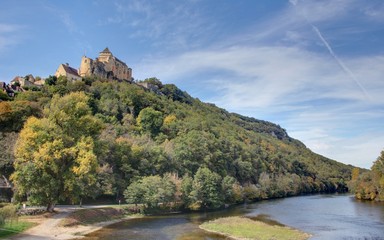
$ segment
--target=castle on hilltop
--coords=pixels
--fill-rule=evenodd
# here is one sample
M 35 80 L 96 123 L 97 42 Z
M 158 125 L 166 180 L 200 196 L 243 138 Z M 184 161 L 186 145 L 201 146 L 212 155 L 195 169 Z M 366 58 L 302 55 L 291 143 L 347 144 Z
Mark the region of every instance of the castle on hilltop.
M 131 81 L 133 80 L 132 75 L 132 69 L 128 67 L 125 63 L 114 56 L 107 47 L 102 52 L 100 52 L 99 57 L 94 60 L 85 56 L 83 56 L 81 60 L 81 64 L 78 73 L 80 77 L 95 76 L 110 79 L 114 79 Z
M 56 77 L 63 76 L 67 77 L 68 80 L 80 80 L 85 77 L 91 77 L 93 76 L 101 78 L 110 79 L 120 80 L 131 81 L 133 80 L 132 75 L 132 69 L 127 66 L 127 64 L 117 58 L 112 54 L 108 48 L 105 48 L 101 53 L 100 51 L 99 57 L 94 60 L 88 57 L 83 56 L 81 60 L 80 68 L 77 70 L 71 67 L 67 64 L 61 64 L 57 70 L 55 74 Z
M 56 78 L 63 76 L 70 81 L 81 81 L 85 77 L 94 77 L 99 78 L 133 82 L 132 73 L 132 69 L 127 66 L 127 64 L 115 57 L 107 47 L 101 52 L 99 53 L 99 57 L 94 60 L 85 56 L 82 56 L 80 68 L 78 69 L 71 67 L 68 63 L 64 64 L 60 64 L 55 73 Z M 39 77 L 34 78 L 32 74 L 30 74 L 24 77 L 17 76 L 8 84 L 4 82 L 0 82 L 0 93 L 3 92 L 10 97 L 14 97 L 18 92 L 22 92 L 31 89 L 40 89 L 45 83 L 46 79 Z M 141 83 L 140 85 L 145 88 L 154 90 L 156 86 L 146 83 Z

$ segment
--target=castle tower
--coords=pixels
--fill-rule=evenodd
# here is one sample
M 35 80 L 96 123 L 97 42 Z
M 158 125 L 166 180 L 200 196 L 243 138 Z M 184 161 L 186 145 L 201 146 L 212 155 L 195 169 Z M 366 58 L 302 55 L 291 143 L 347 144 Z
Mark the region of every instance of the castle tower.
M 113 56 L 109 49 L 108 48 L 107 46 L 103 51 L 99 53 L 99 55 L 98 59 L 100 62 L 104 62 L 105 63 L 110 61 Z
M 83 56 L 81 60 L 81 62 L 79 70 L 79 75 L 82 77 L 91 76 L 92 74 L 92 67 L 93 61 L 92 59 L 85 56 Z
M 99 57 L 94 60 L 85 56 L 82 57 L 81 64 L 79 70 L 79 74 L 81 77 L 92 76 L 94 75 L 103 78 L 107 78 L 114 79 L 131 81 L 133 80 L 132 75 L 132 69 L 127 66 L 124 62 L 115 57 L 107 47 L 103 51 L 99 53 Z

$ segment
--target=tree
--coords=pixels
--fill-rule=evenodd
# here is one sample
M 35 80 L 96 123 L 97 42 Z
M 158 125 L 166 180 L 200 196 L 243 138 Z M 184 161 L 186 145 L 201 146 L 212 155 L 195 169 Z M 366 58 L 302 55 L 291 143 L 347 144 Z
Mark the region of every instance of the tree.
M 163 85 L 161 81 L 155 77 L 150 77 L 152 78 L 148 78 L 143 81 L 144 83 L 148 83 L 154 85 L 156 85 L 159 89 L 163 87 Z
M 193 201 L 193 206 L 202 209 L 214 209 L 220 207 L 223 203 L 221 195 L 221 177 L 216 173 L 210 171 L 207 167 L 199 168 L 194 177 L 192 188 L 193 189 L 190 196 Z
M 190 104 L 193 102 L 193 98 L 187 93 L 182 91 L 173 84 L 166 84 L 161 88 L 161 92 L 163 93 L 169 98 L 174 101 L 178 101 Z
M 2 150 L 0 152 L 0 175 L 4 175 L 8 178 L 10 175 L 14 170 L 13 166 L 14 158 L 13 148 L 14 148 L 16 141 L 18 137 L 18 134 L 14 132 L 0 132 L 0 146 L 2 146 Z
M 240 184 L 238 183 L 236 179 L 228 175 L 224 177 L 222 183 L 222 193 L 224 198 L 224 202 L 227 203 L 233 203 L 240 202 L 242 199 L 242 192 Z
M 20 131 L 24 123 L 28 117 L 33 116 L 38 116 L 42 113 L 37 103 L 28 101 L 13 101 L 11 102 L 0 102 L 0 131 L 5 131 L 3 132 L 10 131 L 8 132 L 15 131 Z
M 373 179 L 375 187 L 377 194 L 377 200 L 382 201 L 384 201 L 384 151 L 382 151 L 380 155 L 374 163 L 371 169 L 373 174 Z
M 136 181 L 129 185 L 125 191 L 124 192 L 124 196 L 126 200 L 127 203 L 135 204 L 137 210 L 137 205 L 141 203 L 144 203 L 144 195 L 145 191 L 142 186 L 142 182 L 140 181 Z
M 57 77 L 55 76 L 50 75 L 49 77 L 45 79 L 45 85 L 52 86 L 52 85 L 56 85 L 57 79 Z
M 0 100 L 2 100 L 6 101 L 11 99 L 6 92 L 0 91 Z
M 152 208 L 157 207 L 159 203 L 167 204 L 173 201 L 175 196 L 176 190 L 176 186 L 171 179 L 167 176 L 163 177 L 163 178 L 158 175 L 145 177 L 129 185 L 124 194 L 127 202 L 135 204 L 141 203 L 145 204 L 147 208 Z
M 93 187 L 96 181 L 96 174 L 98 165 L 97 158 L 94 152 L 94 139 L 101 130 L 101 125 L 99 121 L 91 115 L 91 110 L 87 103 L 89 99 L 84 93 L 72 93 L 63 97 L 54 96 L 49 107 L 45 109 L 43 118 L 39 119 L 33 117 L 29 118 L 21 132 L 15 148 L 15 160 L 14 164 L 15 170 L 11 177 L 15 186 L 17 197 L 28 196 L 28 200 L 35 204 L 42 204 L 46 205 L 48 211 L 53 211 L 54 205 L 61 199 L 69 199 L 74 202 L 82 199 L 82 197 L 90 195 Z
M 162 130 L 170 139 L 176 137 L 177 133 L 177 129 L 179 124 L 178 125 L 177 118 L 175 115 L 169 115 L 165 117 L 163 123 Z
M 352 169 L 351 175 L 351 179 L 348 183 L 348 187 L 350 192 L 354 193 L 356 191 L 356 187 L 359 177 L 360 173 L 360 169 L 356 167 Z
M 184 206 L 187 207 L 191 205 L 192 203 L 192 201 L 190 195 L 192 191 L 193 183 L 193 178 L 186 174 L 187 175 L 183 176 L 181 184 L 181 199 L 183 203 Z
M 260 175 L 258 184 L 259 182 L 261 192 L 261 196 L 263 199 L 267 199 L 271 194 L 272 190 L 275 190 L 270 186 L 272 186 L 272 182 L 268 173 L 264 172 L 263 171 Z
M 157 111 L 150 107 L 147 107 L 140 111 L 137 120 L 139 127 L 143 132 L 147 132 L 151 134 L 151 136 L 155 136 L 158 134 L 163 123 L 163 116 L 161 112 Z
M 364 172 L 358 176 L 359 172 L 358 169 L 352 171 L 352 179 L 349 184 L 354 192 L 356 198 L 360 199 L 371 200 L 384 201 L 384 151 L 382 151 L 380 155 L 374 163 L 369 172 Z

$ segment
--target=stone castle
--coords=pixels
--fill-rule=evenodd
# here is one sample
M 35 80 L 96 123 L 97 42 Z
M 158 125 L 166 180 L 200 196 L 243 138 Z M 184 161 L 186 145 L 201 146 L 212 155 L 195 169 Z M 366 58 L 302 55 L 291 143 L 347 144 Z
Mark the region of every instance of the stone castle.
M 93 77 L 133 82 L 132 73 L 132 69 L 127 66 L 127 64 L 115 57 L 107 47 L 99 55 L 99 57 L 94 60 L 85 56 L 82 57 L 80 67 L 78 70 L 68 65 L 68 63 L 64 64 L 60 64 L 55 73 L 56 77 L 64 76 L 70 81 L 81 81 L 85 77 Z M 16 76 L 8 85 L 4 82 L 0 82 L 0 91 L 6 93 L 10 97 L 14 97 L 16 93 L 24 91 L 28 88 L 39 88 L 45 84 L 45 79 L 35 78 L 30 74 L 24 77 Z M 147 88 L 149 86 L 142 86 Z
M 113 79 L 131 81 L 133 80 L 132 75 L 132 69 L 128 67 L 125 63 L 114 56 L 107 47 L 102 52 L 100 52 L 99 57 L 94 60 L 85 56 L 83 56 L 81 60 L 81 64 L 79 69 L 78 74 L 81 77 L 97 76 L 102 78 Z
M 107 47 L 102 52 L 100 52 L 99 57 L 94 60 L 88 57 L 84 56 L 82 57 L 80 67 L 78 70 L 69 66 L 69 64 L 60 64 L 55 74 L 56 77 L 65 76 L 69 80 L 75 81 L 80 80 L 85 77 L 97 77 L 101 78 L 118 80 L 129 81 L 133 81 L 132 74 L 132 69 L 128 67 L 125 63 L 114 56 Z

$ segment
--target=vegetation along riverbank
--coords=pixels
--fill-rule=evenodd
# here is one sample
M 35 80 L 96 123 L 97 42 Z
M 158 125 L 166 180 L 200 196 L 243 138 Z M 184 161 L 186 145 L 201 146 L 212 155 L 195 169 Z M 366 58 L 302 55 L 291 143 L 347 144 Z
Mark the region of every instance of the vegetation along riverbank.
M 267 240 L 271 239 L 288 240 L 302 240 L 307 239 L 311 236 L 308 234 L 285 226 L 268 224 L 260 221 L 256 221 L 249 218 L 243 217 L 227 217 L 225 218 L 221 218 L 211 221 L 204 223 L 200 226 L 201 229 L 215 233 L 219 233 L 232 239 L 244 239 Z
M 350 191 L 354 193 L 357 199 L 379 201 L 384 201 L 384 151 L 382 151 L 380 155 L 377 159 L 373 164 L 370 171 L 365 171 L 361 172 L 357 167 L 352 170 L 352 178 L 348 185 L 350 190 Z

